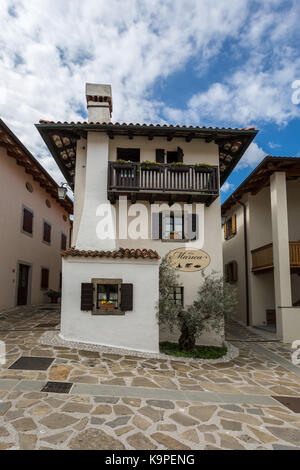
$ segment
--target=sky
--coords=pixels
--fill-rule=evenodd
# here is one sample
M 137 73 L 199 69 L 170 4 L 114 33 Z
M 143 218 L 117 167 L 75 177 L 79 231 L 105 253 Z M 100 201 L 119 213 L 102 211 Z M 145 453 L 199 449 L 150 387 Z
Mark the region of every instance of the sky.
M 266 155 L 300 156 L 300 27 L 300 0 L 162 0 L 1 0 L 0 19 L 0 116 L 59 183 L 64 180 L 55 162 L 34 126 L 40 119 L 78 121 L 86 120 L 85 82 L 112 84 L 114 109 L 112 122 L 129 122 L 231 127 L 255 126 L 260 132 L 222 188 L 221 197 L 223 201 L 230 195 Z

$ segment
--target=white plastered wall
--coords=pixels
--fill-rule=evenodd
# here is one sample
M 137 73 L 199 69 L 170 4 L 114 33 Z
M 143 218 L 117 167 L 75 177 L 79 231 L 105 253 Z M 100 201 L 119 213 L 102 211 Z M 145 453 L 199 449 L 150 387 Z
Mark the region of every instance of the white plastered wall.
M 159 352 L 159 329 L 156 314 L 156 305 L 158 301 L 158 273 L 159 263 L 155 260 L 124 260 L 92 259 L 63 258 L 63 277 L 61 335 L 64 339 L 121 348 L 150 352 Z M 133 310 L 127 312 L 123 315 L 92 315 L 92 312 L 80 311 L 81 299 L 81 283 L 91 282 L 92 278 L 121 278 L 123 283 L 133 283 Z

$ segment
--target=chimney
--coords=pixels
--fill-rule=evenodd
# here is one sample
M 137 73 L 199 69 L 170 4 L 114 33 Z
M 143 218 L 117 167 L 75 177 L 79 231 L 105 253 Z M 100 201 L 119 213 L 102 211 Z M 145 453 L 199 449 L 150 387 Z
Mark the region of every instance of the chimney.
M 110 122 L 112 110 L 112 100 L 111 85 L 86 83 L 86 94 L 88 114 L 88 122 Z

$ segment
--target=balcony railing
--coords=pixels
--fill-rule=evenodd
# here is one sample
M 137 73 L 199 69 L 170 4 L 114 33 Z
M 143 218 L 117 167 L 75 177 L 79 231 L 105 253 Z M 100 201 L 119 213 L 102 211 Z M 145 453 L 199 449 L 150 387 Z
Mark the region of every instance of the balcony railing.
M 272 270 L 274 268 L 273 257 L 273 243 L 265 245 L 256 249 L 251 251 L 252 255 L 252 272 L 263 272 L 268 270 Z M 290 264 L 291 269 L 300 269 L 300 242 L 289 242 Z
M 135 199 L 163 200 L 174 199 L 174 201 L 181 201 L 204 202 L 208 205 L 219 196 L 219 178 L 217 166 L 171 165 L 167 164 L 151 165 L 144 165 L 141 163 L 129 163 L 109 162 L 108 173 L 108 192 L 109 198 L 113 203 L 117 195 L 127 194 Z

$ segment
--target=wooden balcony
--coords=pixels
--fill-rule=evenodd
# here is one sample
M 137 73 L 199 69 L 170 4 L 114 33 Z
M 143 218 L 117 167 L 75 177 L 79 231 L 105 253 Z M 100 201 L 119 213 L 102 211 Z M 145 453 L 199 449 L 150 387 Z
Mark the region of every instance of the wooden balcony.
M 263 246 L 251 251 L 252 257 L 252 272 L 257 274 L 273 270 L 274 266 L 273 259 L 273 243 Z M 300 242 L 289 242 L 290 260 L 290 267 L 292 272 L 300 271 Z
M 171 165 L 167 164 L 151 165 L 144 165 L 141 163 L 129 163 L 109 162 L 108 173 L 108 199 L 113 203 L 121 196 L 125 195 L 134 203 L 138 200 L 147 200 L 151 203 L 162 201 L 168 201 L 169 205 L 175 202 L 188 202 L 186 203 L 198 202 L 205 203 L 208 207 L 219 195 L 219 175 L 217 166 L 203 166 L 199 167 L 192 165 Z

